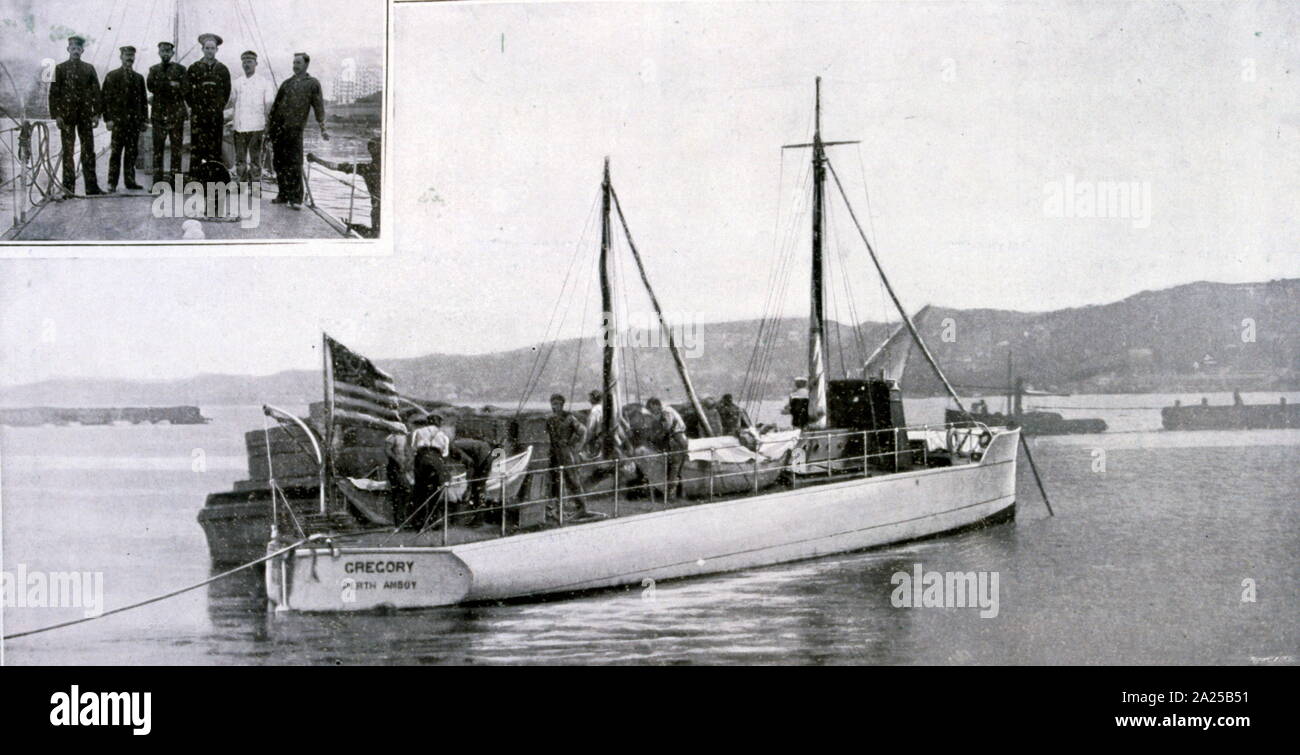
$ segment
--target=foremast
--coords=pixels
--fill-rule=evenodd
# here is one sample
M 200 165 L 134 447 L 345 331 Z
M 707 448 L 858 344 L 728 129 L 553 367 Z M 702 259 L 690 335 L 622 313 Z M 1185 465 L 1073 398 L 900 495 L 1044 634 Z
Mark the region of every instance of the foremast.
M 615 436 L 619 411 L 623 405 L 618 371 L 619 363 L 617 350 L 619 341 L 618 325 L 615 315 L 612 293 L 613 272 L 610 267 L 612 185 L 610 181 L 610 169 L 609 158 L 605 157 L 602 187 L 602 216 L 599 273 L 603 319 L 602 406 L 602 432 L 601 453 L 603 458 L 612 459 L 616 457 L 617 440 Z
M 805 427 L 812 429 L 825 429 L 828 422 L 827 399 L 825 302 L 825 272 L 823 246 L 825 223 L 825 186 L 827 163 L 825 147 L 829 146 L 858 143 L 854 141 L 823 142 L 820 129 L 820 77 L 816 77 L 814 137 L 811 143 L 787 145 L 783 148 L 811 148 L 813 177 L 811 301 L 808 354 L 808 423 Z
M 612 198 L 613 208 L 617 213 L 625 237 L 642 281 L 667 342 L 673 361 L 704 436 L 712 436 L 715 432 L 708 420 L 692 381 L 688 369 L 651 284 L 640 255 L 631 236 L 629 228 L 616 193 L 609 180 L 607 158 L 605 178 L 604 228 L 609 228 L 609 205 Z M 607 251 L 606 236 L 603 231 L 602 240 L 602 262 Z M 605 267 L 603 262 L 601 266 L 603 276 Z

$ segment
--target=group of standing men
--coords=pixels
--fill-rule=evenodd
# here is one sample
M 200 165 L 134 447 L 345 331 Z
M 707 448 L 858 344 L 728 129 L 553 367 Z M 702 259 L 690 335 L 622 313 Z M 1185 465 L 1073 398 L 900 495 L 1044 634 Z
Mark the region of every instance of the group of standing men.
M 579 474 L 583 460 L 583 451 L 600 450 L 603 428 L 603 392 L 593 389 L 588 396 L 591 406 L 586 424 L 565 408 L 566 400 L 562 394 L 554 394 L 550 400 L 552 413 L 546 425 L 550 447 L 551 487 L 555 497 L 575 501 L 577 517 L 588 516 L 583 480 Z M 614 426 L 615 448 L 619 453 L 632 454 L 635 446 L 643 444 L 666 457 L 664 492 L 665 500 L 672 501 L 679 495 L 682 474 L 689 452 L 688 432 L 691 428 L 679 412 L 656 397 L 651 397 L 635 414 L 635 422 L 630 422 L 621 407 Z M 702 402 L 708 429 L 714 433 L 729 436 L 738 436 L 751 424 L 747 415 L 727 393 L 719 404 L 707 397 Z M 705 425 L 692 415 L 695 435 L 703 437 Z
M 269 137 L 280 191 L 272 203 L 284 203 L 295 209 L 303 202 L 302 162 L 303 158 L 302 130 L 313 111 L 323 140 L 329 140 L 324 121 L 324 103 L 320 83 L 307 73 L 311 57 L 305 53 L 294 53 L 293 75 L 276 89 L 272 83 L 256 74 L 258 55 L 252 49 L 241 54 L 242 75 L 233 81 L 227 67 L 215 58 L 223 38 L 209 33 L 198 36 L 203 57 L 188 67 L 172 61 L 176 49 L 172 42 L 158 42 L 159 63 L 149 69 L 147 80 L 134 70 L 136 48 L 127 45 L 120 48 L 121 67 L 106 74 L 102 91 L 94 66 L 81 60 L 86 40 L 78 36 L 68 37 L 68 60 L 56 65 L 49 93 L 49 107 L 61 135 L 63 184 L 67 194 L 75 194 L 74 147 L 80 141 L 84 195 L 104 194 L 97 182 L 93 131 L 102 116 L 112 135 L 107 192 L 115 192 L 121 175 L 127 189 L 141 189 L 134 178 L 139 138 L 148 121 L 153 127 L 153 181 L 171 183 L 181 172 L 185 121 L 190 120 L 191 141 L 190 170 L 194 171 L 206 162 L 222 164 L 222 141 L 227 105 L 231 106 L 238 179 L 260 179 L 263 139 Z M 170 170 L 163 172 L 163 155 L 169 141 L 171 146 Z M 152 109 L 145 91 L 153 94 Z
M 483 441 L 466 438 L 452 439 L 442 427 L 443 419 L 435 414 L 421 414 L 410 420 L 412 428 L 409 432 L 395 432 L 386 437 L 387 476 L 394 523 L 397 527 L 414 526 L 417 530 L 439 519 L 444 512 L 454 515 L 464 510 L 474 512 L 455 523 L 462 526 L 478 525 L 478 510 L 485 508 L 486 486 L 493 462 L 499 455 L 499 449 Z M 451 479 L 448 461 L 457 461 L 465 468 L 468 487 L 467 505 L 453 511 L 439 500 L 439 494 Z

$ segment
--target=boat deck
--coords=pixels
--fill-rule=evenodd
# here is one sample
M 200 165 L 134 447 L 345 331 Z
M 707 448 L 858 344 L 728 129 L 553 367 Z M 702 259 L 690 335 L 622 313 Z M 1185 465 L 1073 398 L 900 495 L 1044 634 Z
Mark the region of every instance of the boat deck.
M 454 512 L 448 525 L 444 527 L 439 516 L 434 523 L 420 531 L 413 528 L 400 530 L 336 531 L 329 534 L 346 540 L 348 547 L 444 547 L 488 540 L 529 532 L 535 532 L 615 518 L 619 518 L 751 497 L 755 494 L 749 491 L 704 498 L 679 497 L 666 501 L 660 496 L 635 495 L 630 497 L 625 490 L 616 499 L 611 489 L 595 493 L 589 493 L 586 502 L 588 517 L 575 517 L 572 500 L 566 501 L 563 521 L 559 519 L 556 499 L 510 504 L 512 508 L 522 505 L 545 506 L 547 512 L 544 520 L 531 526 L 520 527 L 509 523 L 503 532 L 499 508 Z M 797 476 L 792 481 L 779 483 L 764 489 L 764 493 L 793 490 L 858 479 L 918 470 L 927 468 L 919 464 L 902 467 L 896 473 L 873 470 L 863 471 L 861 467 L 836 472 Z M 467 519 L 476 513 L 488 520 L 476 526 L 466 526 L 456 523 L 457 519 Z
M 3 237 L 5 241 L 182 241 L 185 217 L 156 217 L 153 209 L 156 198 L 146 190 L 126 191 L 119 185 L 117 193 L 88 197 L 74 197 L 45 201 L 29 211 L 27 221 L 8 230 Z M 316 208 L 305 205 L 298 211 L 269 201 L 277 195 L 274 182 L 264 181 L 261 185 L 257 224 L 247 228 L 237 219 L 199 220 L 204 239 L 222 241 L 321 239 L 347 238 L 349 234 L 341 223 Z M 107 187 L 107 160 L 98 160 L 97 165 L 101 188 Z M 149 176 L 137 170 L 137 179 L 146 187 Z

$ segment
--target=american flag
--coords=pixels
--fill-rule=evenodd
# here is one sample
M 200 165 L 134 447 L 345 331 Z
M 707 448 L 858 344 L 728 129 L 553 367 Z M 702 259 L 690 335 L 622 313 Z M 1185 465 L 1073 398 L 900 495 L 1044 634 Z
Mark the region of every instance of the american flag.
M 326 350 L 327 382 L 333 394 L 333 416 L 336 425 L 369 427 L 397 432 L 406 432 L 399 395 L 390 375 L 377 367 L 367 358 L 356 353 L 326 335 L 324 341 Z

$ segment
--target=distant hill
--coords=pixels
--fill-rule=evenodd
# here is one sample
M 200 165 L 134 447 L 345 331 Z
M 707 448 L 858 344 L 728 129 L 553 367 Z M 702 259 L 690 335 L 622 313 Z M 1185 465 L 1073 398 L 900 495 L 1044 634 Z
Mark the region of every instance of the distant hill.
M 1121 392 L 1250 389 L 1294 390 L 1300 387 L 1300 278 L 1249 284 L 1196 283 L 1158 291 L 1146 291 L 1115 303 L 1038 313 L 933 308 L 921 328 L 925 339 L 952 382 L 968 388 L 1005 386 L 1008 349 L 1013 356 L 1015 373 L 1037 388 L 1054 388 L 1069 392 Z M 206 375 L 167 381 L 64 379 L 0 389 L 0 403 L 11 406 L 37 405 L 306 403 L 322 393 L 320 372 L 301 370 L 265 376 Z M 470 403 L 489 401 L 513 403 L 522 395 L 541 345 L 482 355 L 433 354 L 415 358 L 376 360 L 408 395 Z M 698 357 L 687 362 L 701 394 L 742 393 L 759 324 L 757 320 L 703 324 L 696 335 Z M 544 400 L 551 392 L 579 395 L 600 384 L 600 343 L 593 338 L 555 342 L 542 378 L 530 393 L 531 400 Z M 766 395 L 781 396 L 794 376 L 805 374 L 807 319 L 788 318 L 773 325 Z M 667 347 L 627 349 L 625 379 L 631 394 L 679 399 L 682 395 Z M 861 358 L 885 337 L 891 325 L 864 322 L 858 329 L 838 324 L 828 336 L 832 376 L 860 364 Z M 914 353 L 902 382 L 910 395 L 934 395 L 942 389 L 919 354 Z

